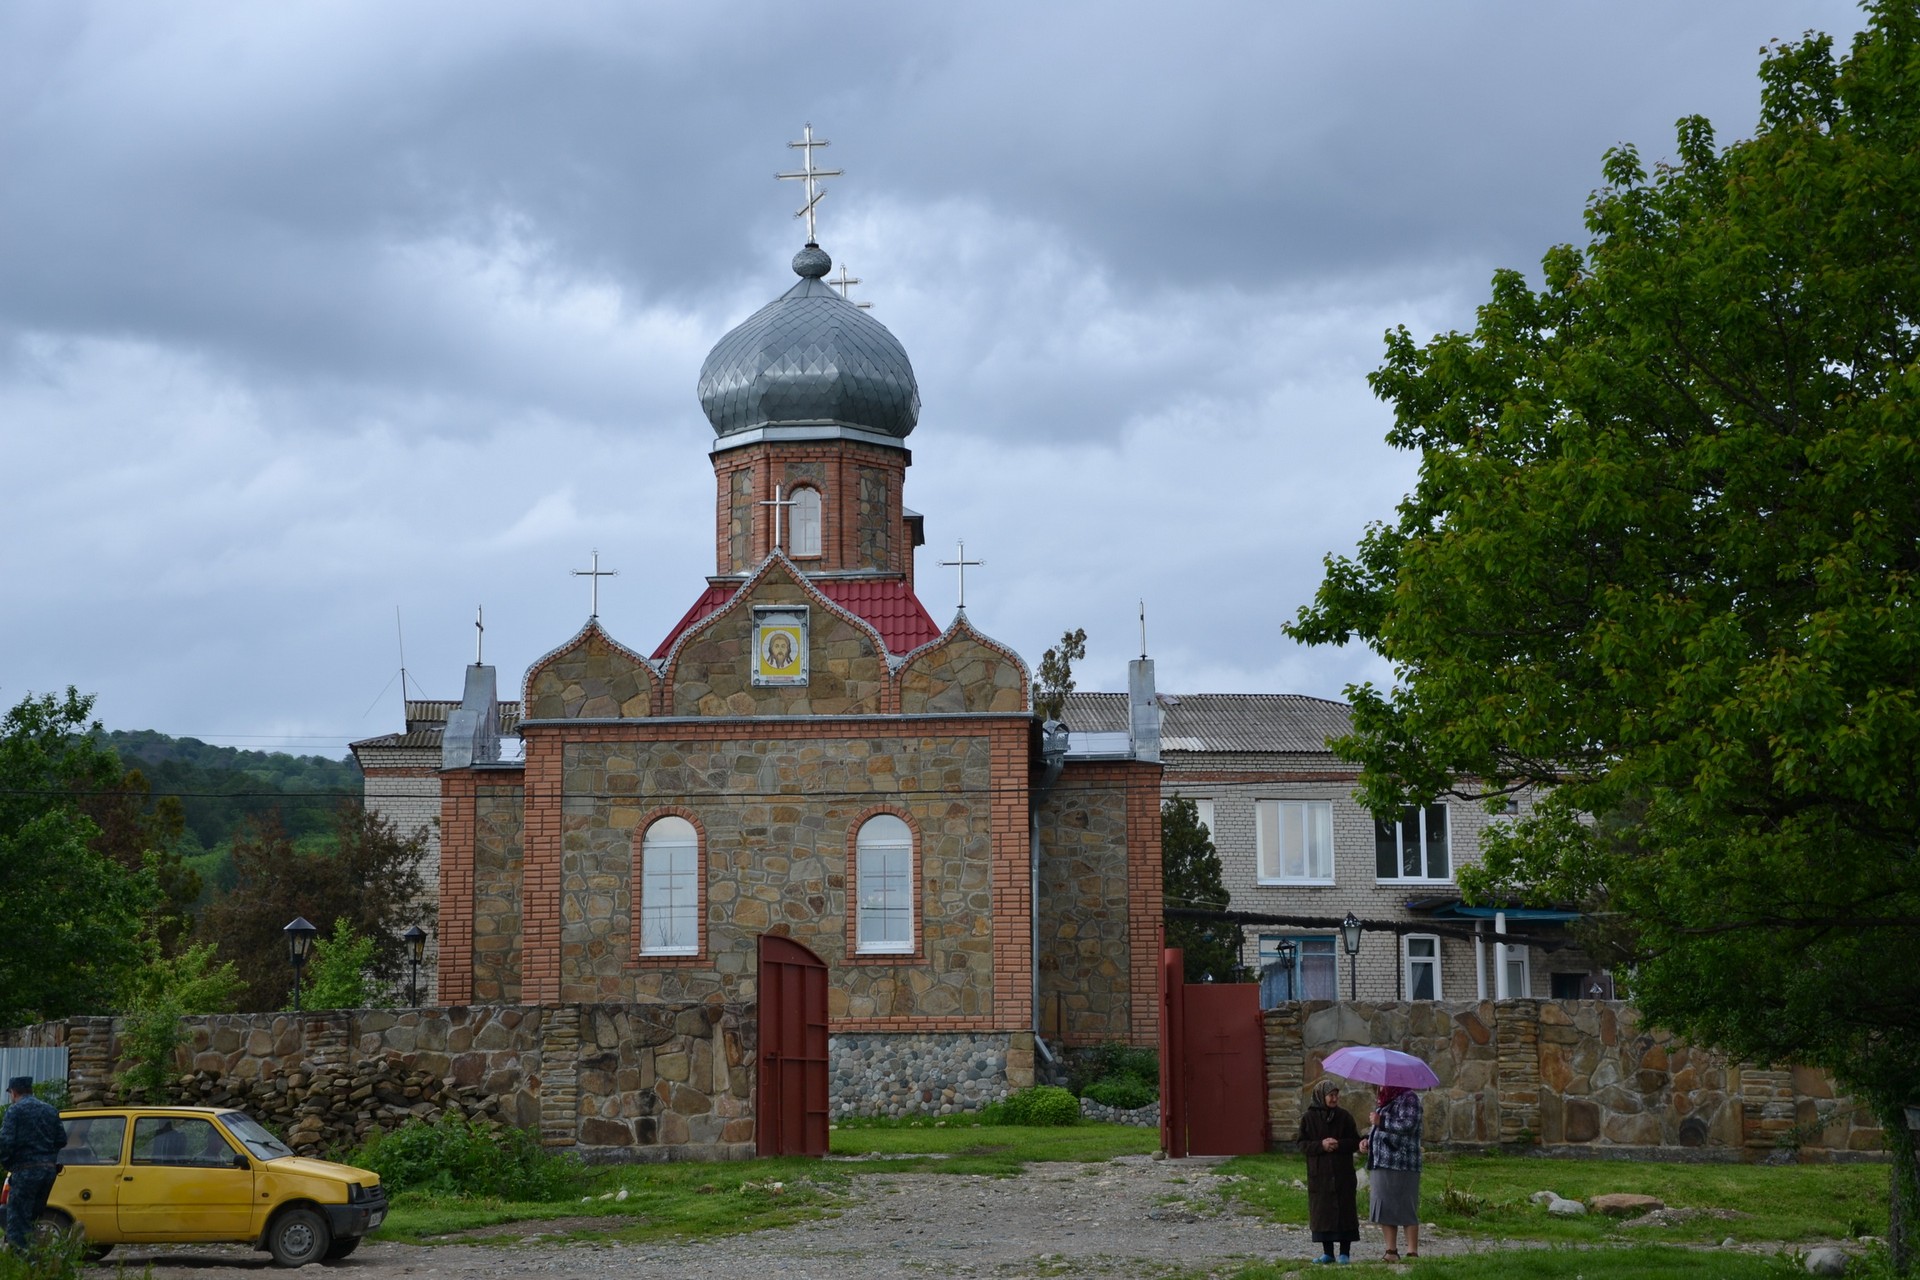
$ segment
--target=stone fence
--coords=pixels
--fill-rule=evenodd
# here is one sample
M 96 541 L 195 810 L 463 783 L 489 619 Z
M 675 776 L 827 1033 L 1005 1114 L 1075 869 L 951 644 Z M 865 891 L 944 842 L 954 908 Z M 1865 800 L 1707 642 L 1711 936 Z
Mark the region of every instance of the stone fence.
M 506 1006 L 201 1016 L 186 1019 L 167 1102 L 240 1107 L 283 1128 L 297 1152 L 316 1153 L 346 1149 L 373 1131 L 456 1111 L 477 1124 L 506 1124 L 537 1132 L 544 1146 L 567 1149 L 595 1162 L 744 1158 L 754 1151 L 752 1097 L 756 1028 L 752 1005 L 719 1004 Z M 8 1046 L 61 1046 L 69 1050 L 68 1089 L 75 1105 L 108 1104 L 123 1099 L 116 1077 L 126 1069 L 116 1018 L 77 1018 L 0 1033 Z
M 1878 1158 L 1883 1136 L 1872 1113 L 1835 1094 L 1831 1078 L 1811 1068 L 1761 1069 L 1732 1061 L 1639 1026 L 1633 1006 L 1617 1002 L 1514 1000 L 1470 1003 L 1291 1003 L 1264 1014 L 1270 1135 L 1282 1147 L 1297 1131 L 1307 1088 L 1319 1077 L 1322 1060 L 1342 1044 L 1393 1046 L 1428 1061 L 1441 1081 L 1425 1095 L 1425 1142 L 1431 1146 L 1532 1148 L 1548 1154 L 1717 1160 L 1833 1160 Z M 1363 1129 L 1370 1096 L 1363 1091 L 1345 1098 Z

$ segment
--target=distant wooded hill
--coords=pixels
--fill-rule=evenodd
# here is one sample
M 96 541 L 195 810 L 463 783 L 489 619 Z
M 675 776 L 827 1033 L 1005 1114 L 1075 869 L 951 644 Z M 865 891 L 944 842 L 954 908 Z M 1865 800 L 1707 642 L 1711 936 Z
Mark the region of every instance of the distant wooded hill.
M 177 795 L 184 812 L 186 829 L 178 852 L 202 875 L 205 891 L 223 886 L 232 874 L 228 853 L 233 835 L 250 818 L 276 813 L 283 829 L 298 847 L 332 834 L 335 814 L 342 799 L 360 800 L 364 777 L 355 761 L 208 745 L 202 741 L 143 730 L 105 732 L 99 735 L 128 769 L 139 769 L 155 797 Z

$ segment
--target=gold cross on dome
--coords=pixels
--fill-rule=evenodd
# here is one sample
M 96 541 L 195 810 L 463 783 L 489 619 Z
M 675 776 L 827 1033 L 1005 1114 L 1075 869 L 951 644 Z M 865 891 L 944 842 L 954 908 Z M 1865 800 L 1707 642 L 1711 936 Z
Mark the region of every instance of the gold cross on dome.
M 824 178 L 844 176 L 844 171 L 815 169 L 813 150 L 830 145 L 828 140 L 815 140 L 810 122 L 805 125 L 803 140 L 787 142 L 790 148 L 802 149 L 804 154 L 804 168 L 797 172 L 776 173 L 776 180 L 797 180 L 805 182 L 806 202 L 793 216 L 807 218 L 807 244 L 817 245 L 815 209 L 826 191 L 817 184 Z
M 840 289 L 844 300 L 850 301 L 849 289 L 851 285 L 862 283 L 861 279 L 848 275 L 847 268 L 843 262 L 840 269 L 840 274 L 838 278 L 828 278 L 827 283 L 832 286 Z M 871 302 L 859 302 L 854 304 L 858 309 L 871 309 Z

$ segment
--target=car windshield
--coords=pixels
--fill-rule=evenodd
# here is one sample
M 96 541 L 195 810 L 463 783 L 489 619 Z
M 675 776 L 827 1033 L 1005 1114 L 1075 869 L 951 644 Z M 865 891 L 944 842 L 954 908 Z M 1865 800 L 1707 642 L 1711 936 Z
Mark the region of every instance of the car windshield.
M 267 1160 L 288 1157 L 294 1154 L 285 1144 L 248 1115 L 241 1112 L 225 1112 L 218 1117 L 231 1134 L 242 1142 L 254 1156 Z

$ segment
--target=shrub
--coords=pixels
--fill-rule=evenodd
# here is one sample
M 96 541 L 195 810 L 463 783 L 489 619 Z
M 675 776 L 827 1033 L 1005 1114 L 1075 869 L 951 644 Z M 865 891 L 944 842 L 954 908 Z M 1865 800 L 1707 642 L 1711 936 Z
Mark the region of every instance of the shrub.
M 1133 1110 L 1148 1106 L 1158 1101 L 1158 1091 L 1155 1086 L 1134 1076 L 1124 1076 L 1095 1081 L 1083 1090 L 1082 1096 L 1109 1107 L 1125 1110 Z
M 570 1154 L 554 1155 L 541 1148 L 530 1134 L 512 1127 L 492 1128 L 472 1123 L 451 1111 L 436 1121 L 412 1120 L 393 1132 L 373 1135 L 348 1162 L 378 1173 L 389 1192 L 421 1190 L 433 1193 L 486 1196 L 526 1202 L 554 1201 L 571 1197 L 584 1183 L 586 1172 L 578 1158 Z
M 999 1106 L 1002 1123 L 1038 1127 L 1071 1125 L 1080 1121 L 1079 1101 L 1066 1089 L 1054 1086 L 1037 1086 L 1012 1093 Z

